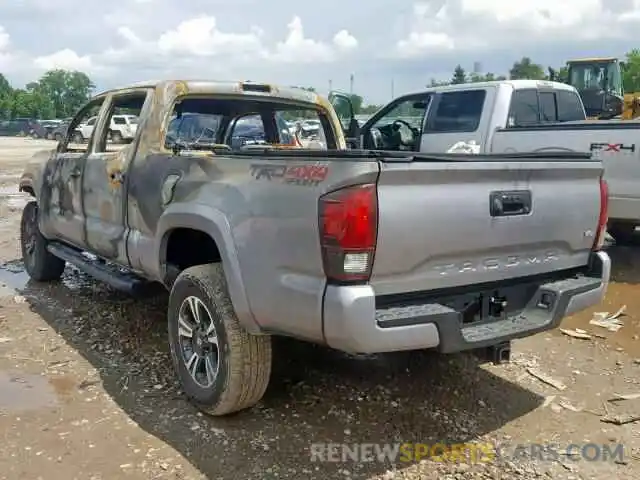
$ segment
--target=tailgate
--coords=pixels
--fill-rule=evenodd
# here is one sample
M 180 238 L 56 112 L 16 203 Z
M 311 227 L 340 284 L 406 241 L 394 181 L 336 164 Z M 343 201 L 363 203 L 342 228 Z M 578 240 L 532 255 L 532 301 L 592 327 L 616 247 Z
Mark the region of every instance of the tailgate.
M 382 162 L 378 185 L 379 226 L 371 283 L 379 295 L 462 286 L 539 274 L 587 265 L 595 237 L 600 209 L 600 179 L 602 164 L 583 155 L 560 155 L 556 158 L 519 158 L 501 155 L 477 156 L 477 160 L 464 160 Z

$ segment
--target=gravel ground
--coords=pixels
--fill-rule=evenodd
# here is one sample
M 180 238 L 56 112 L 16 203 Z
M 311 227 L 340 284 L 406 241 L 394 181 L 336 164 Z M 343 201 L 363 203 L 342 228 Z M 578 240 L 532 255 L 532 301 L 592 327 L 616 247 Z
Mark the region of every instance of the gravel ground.
M 640 249 L 611 247 L 615 274 L 607 299 L 596 311 L 614 311 L 626 304 L 625 326 L 617 332 L 589 324 L 593 312 L 585 312 L 564 321 L 563 329 L 585 329 L 592 337 L 576 339 L 557 330 L 515 342 L 511 364 L 483 365 L 471 354 L 444 356 L 422 353 L 356 357 L 286 339 L 276 341 L 276 362 L 271 384 L 263 401 L 255 408 L 227 418 L 209 418 L 200 414 L 182 397 L 172 371 L 167 347 L 165 316 L 167 297 L 163 292 L 146 299 L 132 299 L 94 281 L 69 266 L 62 282 L 48 285 L 32 284 L 24 273 L 17 242 L 19 215 L 26 198 L 14 192 L 22 164 L 36 149 L 53 148 L 53 142 L 0 138 L 0 430 L 3 434 L 0 450 L 0 478 L 7 479 L 334 479 L 588 479 L 639 479 L 639 434 L 634 422 L 619 426 L 603 422 L 607 415 L 640 415 L 640 400 L 608 401 L 614 394 L 640 393 L 639 295 L 635 294 L 639 277 Z M 624 444 L 625 461 L 589 462 L 560 456 L 558 461 L 545 461 L 524 456 L 477 464 L 422 460 L 418 462 L 311 462 L 311 443 L 388 443 L 402 442 L 445 443 L 478 442 L 499 443 L 510 453 L 515 444 Z M 557 386 L 540 381 L 540 372 Z

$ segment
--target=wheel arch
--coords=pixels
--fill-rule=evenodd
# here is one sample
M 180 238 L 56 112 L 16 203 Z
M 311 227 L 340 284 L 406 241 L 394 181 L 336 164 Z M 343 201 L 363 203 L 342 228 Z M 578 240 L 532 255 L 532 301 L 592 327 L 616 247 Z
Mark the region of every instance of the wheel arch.
M 24 192 L 30 194 L 32 197 L 37 198 L 37 197 L 33 183 L 29 180 L 25 180 L 27 181 L 21 181 L 18 188 L 19 192 Z
M 198 204 L 175 204 L 168 207 L 158 221 L 156 247 L 157 269 L 166 285 L 170 282 L 170 272 L 168 271 L 167 256 L 171 236 L 177 231 L 189 230 L 206 234 L 215 244 L 222 264 L 229 294 L 238 319 L 245 329 L 251 333 L 260 333 L 260 328 L 251 310 L 246 291 L 231 229 L 226 217 L 219 211 L 209 206 Z

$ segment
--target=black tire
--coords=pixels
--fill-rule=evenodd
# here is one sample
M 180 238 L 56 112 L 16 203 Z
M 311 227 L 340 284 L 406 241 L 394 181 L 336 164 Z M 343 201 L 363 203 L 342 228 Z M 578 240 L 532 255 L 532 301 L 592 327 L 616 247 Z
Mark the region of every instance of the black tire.
M 617 245 L 629 245 L 634 243 L 635 238 L 635 231 L 636 225 L 632 223 L 620 222 L 615 222 L 608 225 L 607 231 L 614 239 Z
M 112 132 L 111 137 L 112 142 L 116 144 L 120 144 L 123 143 L 123 137 L 121 133 L 117 131 L 113 131 L 115 132 Z
M 61 134 L 59 133 L 55 133 L 53 139 L 58 142 L 62 141 L 63 138 Z
M 20 233 L 20 243 L 25 269 L 30 277 L 34 280 L 41 282 L 47 282 L 60 279 L 65 268 L 65 262 L 52 254 L 47 250 L 47 241 L 42 235 L 39 230 L 38 221 L 38 206 L 36 201 L 30 201 L 24 208 L 22 213 Z
M 77 144 L 81 144 L 84 142 L 84 138 L 82 134 L 79 132 L 75 132 L 72 137 L 72 142 Z
M 221 416 L 251 407 L 261 400 L 269 382 L 272 363 L 271 336 L 249 334 L 239 323 L 229 297 L 222 265 L 218 263 L 191 267 L 180 273 L 171 291 L 168 310 L 168 333 L 173 363 L 182 387 L 188 398 L 205 413 L 215 416 Z M 196 375 L 192 376 L 187 365 L 194 352 L 202 347 L 191 340 L 198 335 L 193 333 L 191 339 L 180 334 L 180 317 L 181 307 L 186 313 L 194 311 L 189 308 L 189 301 L 197 303 L 201 318 L 200 325 L 206 325 L 208 315 L 215 328 L 217 347 L 212 347 L 208 354 L 205 350 L 202 357 L 198 356 L 197 365 L 203 366 L 208 355 L 213 366 L 213 358 L 217 360 L 217 372 L 207 386 L 197 381 L 199 366 L 195 367 Z M 195 348 L 189 351 L 189 344 Z

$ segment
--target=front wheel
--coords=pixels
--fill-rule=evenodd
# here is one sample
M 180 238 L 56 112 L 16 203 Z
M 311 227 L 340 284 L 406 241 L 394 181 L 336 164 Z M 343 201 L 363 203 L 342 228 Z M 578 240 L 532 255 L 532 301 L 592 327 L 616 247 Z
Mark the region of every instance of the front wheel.
M 65 262 L 52 254 L 47 249 L 47 241 L 42 235 L 39 229 L 38 222 L 38 205 L 36 201 L 31 201 L 24 207 L 21 220 L 20 240 L 22 255 L 26 270 L 29 276 L 34 280 L 42 282 L 57 280 L 61 277 L 65 267 Z
M 188 268 L 179 275 L 174 284 L 170 295 L 168 311 L 168 332 L 173 363 L 183 389 L 188 398 L 205 413 L 216 416 L 221 416 L 253 406 L 262 398 L 269 382 L 272 358 L 271 338 L 267 336 L 249 334 L 239 323 L 228 294 L 224 273 L 221 264 L 209 264 Z

